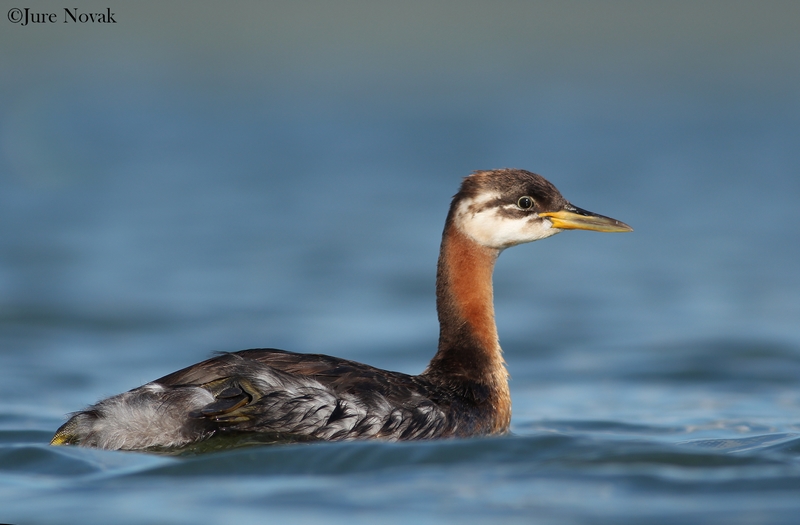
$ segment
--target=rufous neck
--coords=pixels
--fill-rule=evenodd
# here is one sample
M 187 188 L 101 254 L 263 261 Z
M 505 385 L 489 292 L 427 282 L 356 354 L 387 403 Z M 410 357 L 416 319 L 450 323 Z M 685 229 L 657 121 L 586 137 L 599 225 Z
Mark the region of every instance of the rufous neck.
M 499 250 L 480 245 L 463 232 L 449 220 L 443 235 L 437 273 L 437 308 L 440 325 L 440 334 L 438 351 L 429 368 L 449 376 L 474 381 L 491 387 L 507 382 L 507 376 L 498 339 L 493 306 L 492 274 Z

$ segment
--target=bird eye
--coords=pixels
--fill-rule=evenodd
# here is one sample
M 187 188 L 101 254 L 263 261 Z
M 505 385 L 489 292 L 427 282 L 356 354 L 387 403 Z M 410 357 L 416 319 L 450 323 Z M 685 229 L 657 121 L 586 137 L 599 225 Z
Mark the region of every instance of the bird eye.
M 534 202 L 532 198 L 528 196 L 523 196 L 518 199 L 517 204 L 518 207 L 524 210 L 528 210 L 532 208 L 534 204 Z

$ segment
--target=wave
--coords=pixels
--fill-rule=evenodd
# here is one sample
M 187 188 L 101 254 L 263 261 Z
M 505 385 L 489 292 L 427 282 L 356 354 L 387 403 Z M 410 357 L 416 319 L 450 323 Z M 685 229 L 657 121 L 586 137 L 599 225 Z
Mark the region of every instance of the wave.
M 0 436 L 0 474 L 7 479 L 9 475 L 63 478 L 138 476 L 189 477 L 211 475 L 218 477 L 231 476 L 316 475 L 334 476 L 402 469 L 428 468 L 495 467 L 523 472 L 561 471 L 565 473 L 614 469 L 619 474 L 631 471 L 661 475 L 666 468 L 715 471 L 724 468 L 741 470 L 751 467 L 780 467 L 791 470 L 800 484 L 800 434 L 780 433 L 731 439 L 704 439 L 673 443 L 614 435 L 571 435 L 552 432 L 533 435 L 407 443 L 368 442 L 318 443 L 251 447 L 201 455 L 177 457 L 128 452 L 114 452 L 72 447 L 52 447 L 45 444 L 50 435 L 43 432 L 16 433 L 3 431 Z M 742 475 L 741 471 L 729 471 L 728 476 Z M 32 437 L 39 443 L 29 443 Z

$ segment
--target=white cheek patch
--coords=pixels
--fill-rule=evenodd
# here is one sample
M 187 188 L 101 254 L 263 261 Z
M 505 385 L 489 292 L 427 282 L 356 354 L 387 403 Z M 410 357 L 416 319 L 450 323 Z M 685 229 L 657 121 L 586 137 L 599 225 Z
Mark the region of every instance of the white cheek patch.
M 481 245 L 497 249 L 504 249 L 518 244 L 530 242 L 545 238 L 560 232 L 562 230 L 552 227 L 550 220 L 542 219 L 535 215 L 528 215 L 516 218 L 500 213 L 504 209 L 514 209 L 515 206 L 511 204 L 492 206 L 491 202 L 497 200 L 498 195 L 492 195 L 479 199 L 472 199 L 466 200 L 459 205 L 455 215 L 455 224 L 459 229 Z

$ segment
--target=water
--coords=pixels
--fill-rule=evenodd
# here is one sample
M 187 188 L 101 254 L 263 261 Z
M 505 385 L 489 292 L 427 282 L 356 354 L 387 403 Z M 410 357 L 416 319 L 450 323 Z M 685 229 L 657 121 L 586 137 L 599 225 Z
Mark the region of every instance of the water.
M 118 26 L 16 26 L 3 21 L 0 108 L 0 521 L 16 523 L 362 522 L 655 523 L 795 523 L 800 483 L 800 254 L 794 210 L 800 191 L 797 7 L 792 4 L 674 6 L 507 4 L 501 10 L 486 4 L 333 7 L 247 4 L 225 11 L 175 3 L 168 7 L 116 7 Z M 66 413 L 208 357 L 214 351 L 266 346 L 331 354 L 409 373 L 421 372 L 435 349 L 437 332 L 433 293 L 438 244 L 447 205 L 462 176 L 473 170 L 507 166 L 527 168 L 550 178 L 574 204 L 625 221 L 637 230 L 624 236 L 574 232 L 503 252 L 494 275 L 497 321 L 512 380 L 512 435 L 498 438 L 402 444 L 350 443 L 261 447 L 181 458 L 47 446 Z

